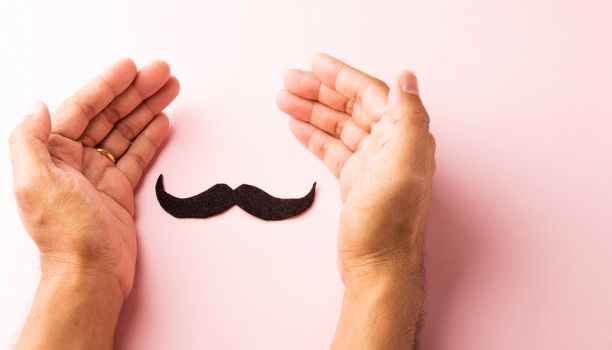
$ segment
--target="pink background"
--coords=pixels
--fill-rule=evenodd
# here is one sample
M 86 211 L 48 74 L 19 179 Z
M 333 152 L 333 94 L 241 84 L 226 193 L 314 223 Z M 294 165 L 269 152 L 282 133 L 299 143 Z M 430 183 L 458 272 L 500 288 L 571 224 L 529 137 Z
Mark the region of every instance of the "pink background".
M 117 349 L 321 349 L 330 346 L 343 293 L 335 265 L 335 239 L 340 203 L 336 180 L 289 135 L 286 118 L 274 106 L 275 93 L 282 87 L 282 72 L 291 67 L 307 68 L 311 54 L 325 50 L 388 82 L 402 68 L 417 71 L 438 144 L 438 165 L 427 242 L 428 299 L 422 349 L 612 349 L 612 156 L 610 96 L 612 92 L 612 2 L 605 0 L 458 1 L 448 0 L 410 1 L 173 1 L 36 1 L 4 2 L 0 3 L 3 83 L 0 91 L 4 108 L 0 136 L 4 139 L 35 97 L 53 107 L 103 67 L 122 56 L 132 56 L 140 66 L 153 59 L 166 58 L 182 83 L 182 93 L 169 111 L 172 119 L 172 135 L 143 182 L 137 199 L 140 252 L 135 288 L 123 311 L 117 333 Z M 210 220 L 178 220 L 165 213 L 156 202 L 153 185 L 160 172 L 165 175 L 167 190 L 176 195 L 193 195 L 218 182 L 255 184 L 278 196 L 302 196 L 318 180 L 317 200 L 311 210 L 297 219 L 273 223 L 257 220 L 236 208 Z M 16 337 L 33 295 L 37 277 L 36 250 L 19 224 L 10 189 L 6 143 L 2 142 L 0 179 L 3 233 L 0 237 L 0 341 L 9 347 Z

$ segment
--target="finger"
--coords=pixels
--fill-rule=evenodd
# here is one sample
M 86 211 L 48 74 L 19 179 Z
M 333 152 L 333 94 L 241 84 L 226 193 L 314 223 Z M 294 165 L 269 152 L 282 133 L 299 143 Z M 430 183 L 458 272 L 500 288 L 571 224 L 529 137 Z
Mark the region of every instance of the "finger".
M 353 109 L 352 116 L 356 123 L 366 132 L 371 133 L 373 126 L 381 119 L 376 117 L 376 121 L 367 114 L 359 104 L 354 104 Z
M 408 126 L 428 136 L 430 119 L 426 110 L 420 98 L 418 84 L 416 76 L 411 71 L 404 71 L 398 75 L 394 85 L 390 92 L 388 100 L 392 116 L 396 119 L 406 121 Z
M 312 152 L 316 156 L 323 161 L 334 176 L 338 177 L 345 163 L 353 154 L 342 142 L 310 124 L 304 122 L 294 118 L 291 118 L 289 123 L 290 129 L 296 138 Z
M 312 60 L 312 69 L 315 76 L 323 83 L 361 106 L 373 123 L 378 121 L 383 114 L 387 112 L 387 97 L 389 89 L 385 83 L 354 68 L 337 59 L 325 54 L 320 53 L 314 56 Z
M 51 129 L 51 123 L 48 109 L 43 103 L 37 102 L 31 114 L 27 117 L 12 131 L 9 141 L 15 189 L 25 189 L 30 183 L 31 176 L 37 176 L 45 174 L 52 165 L 52 161 L 47 148 L 47 141 L 50 135 Z
M 169 119 L 163 112 L 155 117 L 137 137 L 132 144 L 119 160 L 117 164 L 117 168 L 124 173 L 134 188 L 137 186 L 143 174 L 162 143 L 167 133 L 169 126 Z
M 396 147 L 406 149 L 402 163 L 407 165 L 411 168 L 413 173 L 431 174 L 434 168 L 435 142 L 429 131 L 429 117 L 425 108 L 422 103 L 420 98 L 416 76 L 412 72 L 406 71 L 400 74 L 394 84 L 389 95 L 389 104 L 391 111 L 391 116 L 404 137 L 394 139 L 390 142 L 396 142 Z M 424 161 L 424 157 L 430 157 L 431 161 Z
M 284 74 L 284 83 L 288 91 L 295 95 L 311 100 L 316 100 L 336 110 L 350 114 L 352 113 L 352 101 L 338 92 L 321 83 L 312 72 L 303 71 L 295 69 L 291 69 Z
M 284 80 L 287 90 L 295 95 L 312 100 L 317 100 L 323 104 L 339 111 L 344 112 L 352 116 L 355 122 L 365 131 L 369 133 L 374 120 L 367 115 L 363 110 L 360 105 L 349 99 L 343 95 L 323 84 L 316 78 L 312 72 L 307 72 L 293 69 L 286 72 Z
M 66 137 L 75 140 L 79 138 L 85 130 L 92 119 L 106 107 L 112 100 L 126 89 L 135 78 L 137 71 L 136 66 L 132 60 L 126 58 L 119 61 L 105 70 L 105 71 L 93 79 L 86 85 L 65 101 L 60 106 L 53 114 L 52 119 L 52 132 Z
M 362 129 L 357 124 L 348 114 L 338 111 L 320 103 L 305 99 L 294 95 L 287 91 L 281 91 L 277 97 L 277 105 L 282 111 L 295 118 L 310 124 L 341 140 L 350 150 L 354 151 L 358 150 L 363 139 L 370 135 Z
M 146 100 L 135 110 L 115 125 L 113 129 L 99 145 L 101 147 L 108 150 L 117 158 L 121 157 L 130 145 L 130 142 L 150 123 L 153 118 L 167 107 L 174 99 L 178 94 L 180 87 L 178 80 L 174 77 L 170 77 L 164 86 L 152 96 Z
M 117 97 L 97 115 L 93 118 L 80 138 L 83 145 L 89 147 L 93 147 L 103 140 L 117 122 L 123 118 L 140 105 L 143 101 L 151 96 L 164 86 L 170 76 L 170 67 L 165 61 L 155 61 L 140 69 L 131 85 Z

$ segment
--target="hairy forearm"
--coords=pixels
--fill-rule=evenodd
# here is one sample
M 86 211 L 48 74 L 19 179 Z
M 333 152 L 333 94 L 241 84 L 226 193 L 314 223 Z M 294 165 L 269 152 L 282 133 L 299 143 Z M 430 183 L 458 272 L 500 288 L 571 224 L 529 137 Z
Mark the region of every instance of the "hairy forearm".
M 422 311 L 424 295 L 422 268 L 422 262 L 418 259 L 405 266 L 390 268 L 378 266 L 370 272 L 357 278 L 345 280 L 345 290 L 341 316 L 332 347 L 333 350 L 354 349 L 414 349 Z
M 35 298 L 33 307 L 19 338 L 16 349 L 112 349 L 115 328 L 123 300 L 123 295 L 119 284 L 111 278 L 79 272 L 73 272 L 60 271 L 51 273 L 43 273 Z

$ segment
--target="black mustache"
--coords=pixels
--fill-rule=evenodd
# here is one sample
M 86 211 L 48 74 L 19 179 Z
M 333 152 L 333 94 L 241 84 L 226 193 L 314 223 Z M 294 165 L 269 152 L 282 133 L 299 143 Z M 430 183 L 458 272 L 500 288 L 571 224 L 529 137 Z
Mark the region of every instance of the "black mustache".
M 221 213 L 235 205 L 252 215 L 265 220 L 283 220 L 301 214 L 312 205 L 315 195 L 316 181 L 312 186 L 311 190 L 304 197 L 284 199 L 275 197 L 254 186 L 243 184 L 234 189 L 226 184 L 217 184 L 197 195 L 186 198 L 178 198 L 166 192 L 163 183 L 163 175 L 160 174 L 156 184 L 156 196 L 163 209 L 170 214 L 178 218 L 206 218 Z

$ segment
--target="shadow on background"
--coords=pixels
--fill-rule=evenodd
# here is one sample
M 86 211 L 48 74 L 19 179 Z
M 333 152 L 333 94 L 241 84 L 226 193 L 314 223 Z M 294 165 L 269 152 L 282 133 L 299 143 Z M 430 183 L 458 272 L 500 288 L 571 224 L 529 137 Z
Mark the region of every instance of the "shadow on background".
M 462 318 L 460 310 L 464 295 L 464 291 L 477 289 L 479 285 L 473 285 L 480 266 L 491 261 L 489 254 L 491 241 L 487 237 L 494 233 L 495 219 L 490 215 L 493 211 L 482 207 L 484 203 L 480 197 L 481 191 L 475 189 L 473 184 L 464 183 L 453 176 L 453 170 L 439 167 L 435 177 L 430 214 L 426 235 L 426 268 L 427 290 L 424 325 L 421 334 L 419 349 L 430 350 L 455 349 L 454 344 L 447 344 L 446 336 Z
M 129 335 L 135 325 L 135 316 L 137 312 L 142 312 L 142 302 L 145 292 L 143 286 L 143 270 L 142 259 L 144 252 L 139 248 L 138 253 L 138 257 L 136 263 L 134 283 L 131 293 L 123 305 L 116 329 L 114 345 L 114 349 L 130 348 L 126 342 L 130 339 Z M 167 143 L 172 137 L 174 129 L 173 129 L 172 121 L 166 138 L 160 146 L 159 150 L 149 164 L 149 167 L 144 171 L 142 180 L 135 189 L 136 195 L 140 189 L 145 177 L 155 177 L 159 175 L 149 171 L 156 163 L 160 154 L 164 149 Z M 141 247 L 141 237 L 140 232 L 137 232 L 137 238 L 138 246 Z M 139 209 L 136 206 L 135 217 L 136 223 L 138 224 Z M 183 110 L 177 113 L 179 117 L 183 115 Z

